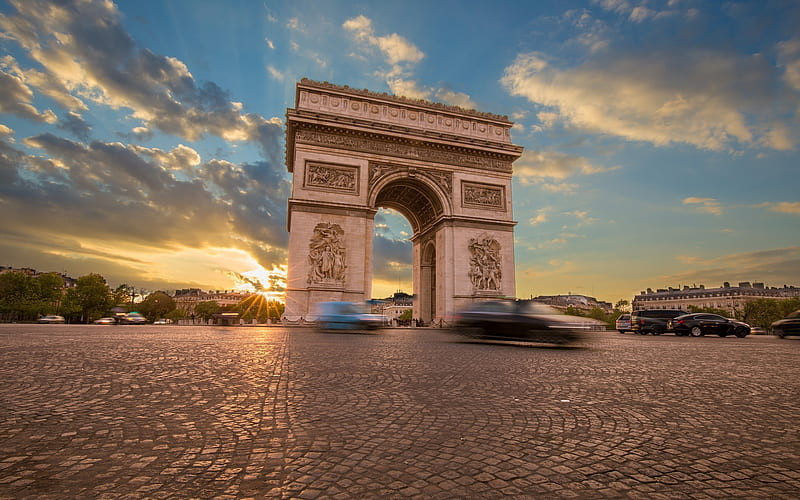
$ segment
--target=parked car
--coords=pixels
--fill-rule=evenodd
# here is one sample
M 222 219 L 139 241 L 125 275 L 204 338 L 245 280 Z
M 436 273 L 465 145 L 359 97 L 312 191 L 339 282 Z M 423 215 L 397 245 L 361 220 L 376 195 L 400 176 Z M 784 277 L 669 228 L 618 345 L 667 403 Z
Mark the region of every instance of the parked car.
M 167 325 L 172 323 L 172 320 L 163 318 L 161 319 L 156 320 L 152 323 L 155 325 Z
M 141 314 L 137 312 L 131 312 L 122 316 L 119 321 L 120 324 L 145 324 L 147 321 L 145 317 Z
M 92 323 L 99 325 L 113 325 L 117 323 L 116 319 L 112 317 L 104 317 L 96 320 Z
M 454 330 L 458 334 L 473 338 L 481 338 L 507 340 L 519 340 L 559 344 L 568 344 L 581 339 L 586 331 L 595 326 L 596 320 L 580 317 L 566 315 L 549 306 L 529 300 L 488 301 L 478 302 L 457 313 Z
M 668 320 L 687 313 L 686 311 L 669 309 L 649 309 L 645 310 L 633 311 L 631 315 L 631 329 L 634 333 L 644 335 L 651 334 L 656 335 L 660 335 L 670 330 L 667 324 Z
M 791 313 L 785 318 L 772 323 L 771 326 L 773 333 L 777 335 L 781 338 L 788 336 L 800 336 L 800 309 Z
M 58 315 L 48 315 L 38 318 L 37 322 L 41 324 L 61 324 L 65 323 L 65 317 Z
M 632 331 L 631 326 L 631 314 L 622 314 L 616 319 L 615 324 L 615 329 L 620 333 L 624 333 L 628 331 Z
M 670 320 L 669 328 L 673 330 L 675 334 L 681 336 L 690 335 L 696 337 L 702 336 L 708 334 L 716 334 L 722 337 L 733 334 L 741 338 L 745 337 L 750 334 L 751 329 L 749 325 L 739 321 L 714 314 L 706 313 L 693 313 L 683 315 Z
M 324 330 L 375 330 L 383 327 L 386 321 L 384 316 L 371 313 L 369 306 L 364 303 L 360 303 L 336 301 L 319 303 L 317 321 L 320 328 Z

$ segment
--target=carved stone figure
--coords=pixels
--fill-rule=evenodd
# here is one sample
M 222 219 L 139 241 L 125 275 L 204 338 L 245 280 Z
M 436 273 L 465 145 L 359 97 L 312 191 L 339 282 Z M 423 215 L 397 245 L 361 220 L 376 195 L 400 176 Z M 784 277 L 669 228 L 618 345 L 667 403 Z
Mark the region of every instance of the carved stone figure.
M 315 228 L 309 246 L 309 251 L 308 255 L 309 265 L 308 283 L 343 283 L 346 275 L 346 268 L 345 259 L 346 251 L 343 237 L 344 231 L 338 224 L 326 223 L 318 223 Z
M 462 189 L 464 205 L 474 205 L 482 207 L 504 208 L 503 197 L 503 188 L 485 185 L 471 184 L 464 183 Z
M 469 276 L 475 290 L 490 290 L 495 291 L 500 290 L 502 277 L 500 245 L 496 240 L 485 234 L 483 234 L 475 238 L 470 239 L 469 247 L 470 253 L 470 267 Z

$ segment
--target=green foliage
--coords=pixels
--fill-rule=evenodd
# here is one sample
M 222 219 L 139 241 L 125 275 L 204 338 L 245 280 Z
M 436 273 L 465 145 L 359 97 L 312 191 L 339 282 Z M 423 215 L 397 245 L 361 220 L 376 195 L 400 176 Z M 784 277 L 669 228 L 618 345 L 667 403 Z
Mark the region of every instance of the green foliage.
M 219 313 L 221 309 L 219 305 L 216 301 L 204 301 L 198 303 L 195 307 L 195 316 L 201 319 L 206 322 L 215 314 Z
M 135 293 L 133 288 L 126 284 L 122 284 L 112 291 L 112 302 L 113 306 L 118 306 L 127 307 L 132 304 L 133 300 L 134 293 Z
M 150 320 L 166 318 L 167 314 L 175 310 L 176 306 L 174 299 L 163 291 L 157 291 L 148 295 L 137 307 L 138 311 Z
M 753 326 L 757 326 L 765 328 L 769 328 L 774 321 L 784 318 L 793 311 L 800 309 L 800 298 L 793 298 L 785 300 L 768 299 L 767 298 L 750 301 L 745 305 L 742 315 L 742 320 Z
M 112 306 L 112 296 L 104 277 L 95 273 L 91 273 L 77 279 L 76 286 L 68 290 L 65 297 L 65 306 L 69 316 L 79 315 L 79 320 L 88 323 L 107 314 Z
M 406 309 L 408 310 L 405 310 L 399 315 L 397 319 L 401 321 L 409 321 L 412 319 L 413 311 L 410 309 Z

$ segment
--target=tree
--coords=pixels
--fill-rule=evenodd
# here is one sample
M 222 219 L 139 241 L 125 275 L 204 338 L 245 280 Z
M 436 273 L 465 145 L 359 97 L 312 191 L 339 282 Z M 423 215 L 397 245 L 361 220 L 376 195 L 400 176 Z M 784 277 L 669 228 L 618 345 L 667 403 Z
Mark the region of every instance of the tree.
M 71 313 L 80 315 L 80 320 L 88 323 L 108 313 L 112 305 L 112 296 L 104 277 L 95 273 L 91 273 L 77 279 L 75 287 L 68 290 L 65 299 L 65 309 Z
M 36 310 L 29 310 L 30 301 L 35 298 L 35 285 L 31 277 L 21 272 L 13 271 L 0 274 L 0 313 L 5 320 L 12 321 L 17 321 L 35 319 Z
M 194 314 L 205 322 L 206 322 L 215 314 L 219 313 L 221 309 L 219 305 L 216 301 L 204 301 L 199 303 L 195 306 L 195 310 Z
M 132 298 L 135 292 L 132 287 L 126 284 L 120 284 L 112 293 L 112 302 L 113 306 L 118 306 L 127 307 L 128 304 L 132 304 Z
M 623 313 L 631 312 L 631 308 L 630 303 L 628 300 L 622 299 L 618 301 L 614 307 L 615 310 L 620 312 Z
M 800 309 L 800 298 L 793 298 L 785 300 L 769 299 L 766 298 L 750 301 L 746 303 L 742 314 L 743 320 L 752 326 L 757 326 L 767 328 L 774 322 L 785 317 L 790 313 L 796 310 Z
M 173 312 L 176 308 L 176 304 L 173 298 L 164 292 L 162 291 L 157 291 L 148 295 L 139 305 L 138 310 L 146 317 L 153 320 L 166 317 L 168 313 Z

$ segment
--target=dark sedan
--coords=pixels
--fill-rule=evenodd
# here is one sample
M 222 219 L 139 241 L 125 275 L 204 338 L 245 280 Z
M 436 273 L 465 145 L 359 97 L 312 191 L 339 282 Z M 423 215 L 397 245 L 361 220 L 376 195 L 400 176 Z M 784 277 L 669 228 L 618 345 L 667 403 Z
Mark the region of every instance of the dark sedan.
M 749 325 L 739 321 L 714 314 L 704 313 L 693 313 L 676 317 L 668 322 L 668 327 L 674 331 L 676 335 L 681 336 L 690 335 L 696 337 L 702 336 L 708 334 L 714 334 L 724 337 L 733 334 L 740 338 L 748 336 L 751 329 Z
M 579 340 L 584 332 L 594 325 L 595 321 L 591 319 L 565 315 L 547 305 L 525 300 L 485 301 L 476 303 L 462 311 L 457 315 L 454 332 L 472 338 L 527 341 L 560 344 L 567 344 Z
M 788 336 L 800 336 L 800 309 L 790 314 L 785 318 L 772 323 L 771 326 L 773 333 L 781 338 Z

